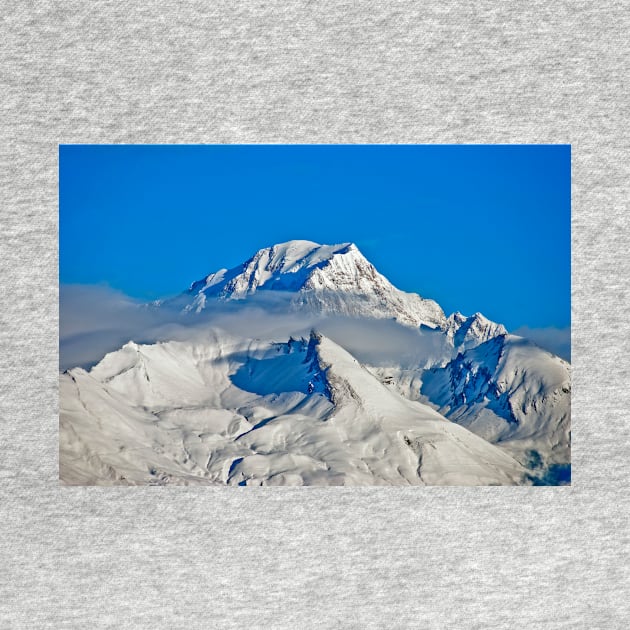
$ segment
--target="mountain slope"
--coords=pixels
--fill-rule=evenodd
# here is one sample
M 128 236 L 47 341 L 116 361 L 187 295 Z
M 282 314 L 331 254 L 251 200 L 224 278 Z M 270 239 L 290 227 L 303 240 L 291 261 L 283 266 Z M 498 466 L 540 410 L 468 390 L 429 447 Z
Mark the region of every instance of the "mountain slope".
M 88 373 L 78 368 L 61 375 L 60 450 L 61 479 L 66 483 L 116 483 L 131 484 L 196 483 L 226 485 L 296 484 L 317 485 L 477 485 L 521 483 L 525 472 L 508 454 L 459 426 L 449 422 L 428 406 L 404 399 L 381 384 L 347 352 L 328 339 L 312 333 L 311 339 L 278 343 L 227 338 L 223 332 L 212 331 L 202 343 L 172 342 L 143 346 L 131 343 L 106 357 Z
M 543 350 L 528 340 L 512 335 L 503 335 L 489 340 L 458 355 L 446 365 L 428 370 L 422 375 L 421 393 L 449 419 L 462 425 L 489 441 L 506 447 L 522 461 L 538 467 L 570 463 L 570 365 L 565 361 Z

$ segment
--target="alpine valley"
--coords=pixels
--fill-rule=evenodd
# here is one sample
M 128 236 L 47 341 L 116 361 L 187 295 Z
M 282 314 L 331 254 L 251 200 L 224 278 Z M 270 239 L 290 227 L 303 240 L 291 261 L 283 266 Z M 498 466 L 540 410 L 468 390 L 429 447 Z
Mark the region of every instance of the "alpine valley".
M 60 480 L 67 485 L 441 485 L 558 485 L 570 482 L 570 364 L 478 313 L 468 317 L 457 312 L 447 317 L 437 302 L 396 289 L 352 244 L 322 245 L 306 241 L 292 241 L 262 249 L 239 267 L 211 272 L 177 297 L 137 307 L 156 313 L 177 311 L 179 333 L 156 342 L 130 341 L 89 368 L 75 367 L 60 374 Z

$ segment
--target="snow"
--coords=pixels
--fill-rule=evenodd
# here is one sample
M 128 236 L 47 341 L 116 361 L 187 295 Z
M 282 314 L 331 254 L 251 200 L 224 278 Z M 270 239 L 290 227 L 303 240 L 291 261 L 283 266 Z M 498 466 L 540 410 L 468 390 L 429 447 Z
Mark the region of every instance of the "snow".
M 144 346 L 131 343 L 106 357 L 88 373 L 78 367 L 61 376 L 60 445 L 63 483 L 191 484 L 400 485 L 465 485 L 516 484 L 522 481 L 526 471 L 508 454 L 448 420 L 429 407 L 406 399 L 387 389 L 350 354 L 327 338 L 314 334 L 309 339 L 284 343 L 228 339 L 215 330 L 204 343 L 171 342 Z
M 468 318 L 457 311 L 449 317 L 446 322 L 445 331 L 448 337 L 452 340 L 453 346 L 459 350 L 469 349 L 496 337 L 507 334 L 507 330 L 502 324 L 498 324 L 489 320 L 478 312 Z
M 556 468 L 570 465 L 570 364 L 476 313 L 469 317 L 457 312 L 447 318 L 437 303 L 397 289 L 350 243 L 322 245 L 309 241 L 291 241 L 261 250 L 239 267 L 219 270 L 194 283 L 175 303 L 190 323 L 176 340 L 140 344 L 132 341 L 105 356 L 88 371 L 76 367 L 60 375 L 60 478 L 64 484 L 345 485 L 500 485 L 544 483 Z M 245 308 L 257 295 L 286 294 L 291 318 L 258 302 L 254 319 L 249 312 L 240 328 L 194 317 L 218 302 Z M 279 321 L 262 329 L 256 320 Z M 322 326 L 308 335 L 309 320 Z M 151 308 L 162 309 L 169 303 L 157 301 Z
M 260 291 L 278 291 L 295 293 L 292 303 L 295 310 L 306 310 L 346 316 L 392 319 L 413 326 L 425 325 L 432 328 L 445 326 L 446 318 L 441 308 L 434 301 L 425 299 L 416 294 L 406 293 L 397 289 L 369 263 L 354 244 L 322 245 L 308 241 L 291 241 L 262 249 L 242 265 L 231 270 L 222 270 L 194 283 L 187 294 L 186 310 L 199 313 L 205 308 L 209 297 L 215 297 L 221 300 L 241 300 Z
M 528 340 L 512 335 L 504 335 L 485 342 L 459 355 L 444 367 L 427 371 L 422 377 L 423 384 L 421 393 L 448 418 L 464 426 L 489 441 L 507 449 L 524 463 L 532 457 L 540 458 L 545 466 L 568 463 L 570 459 L 570 410 L 571 390 L 570 365 L 560 358 L 540 348 Z

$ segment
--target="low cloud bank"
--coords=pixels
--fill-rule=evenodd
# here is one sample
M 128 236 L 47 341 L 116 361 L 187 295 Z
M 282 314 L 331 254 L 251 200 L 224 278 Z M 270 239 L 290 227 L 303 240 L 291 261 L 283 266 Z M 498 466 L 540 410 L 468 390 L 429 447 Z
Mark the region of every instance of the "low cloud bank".
M 245 303 L 236 301 L 212 303 L 199 314 L 181 312 L 181 305 L 175 301 L 164 303 L 158 308 L 149 306 L 106 287 L 78 285 L 63 285 L 60 289 L 60 370 L 78 367 L 90 368 L 107 353 L 116 350 L 130 340 L 141 343 L 171 340 L 186 341 L 200 339 L 209 328 L 218 328 L 240 337 L 285 340 L 290 336 L 307 336 L 313 327 L 348 350 L 360 361 L 373 365 L 401 364 L 406 367 L 415 367 L 425 364 L 428 358 L 441 355 L 445 338 L 440 334 L 407 327 L 390 320 L 371 320 L 311 314 L 306 311 L 295 311 L 290 308 L 291 293 L 259 292 Z
M 539 328 L 531 328 L 523 325 L 512 333 L 529 339 L 544 349 L 553 353 L 568 361 L 571 359 L 571 331 L 570 327 L 560 329 L 555 327 Z

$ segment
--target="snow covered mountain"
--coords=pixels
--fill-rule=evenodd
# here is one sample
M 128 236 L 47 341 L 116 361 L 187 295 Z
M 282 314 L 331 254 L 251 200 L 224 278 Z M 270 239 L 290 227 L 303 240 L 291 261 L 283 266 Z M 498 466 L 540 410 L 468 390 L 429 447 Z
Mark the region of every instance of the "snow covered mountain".
M 571 391 L 570 366 L 566 361 L 543 350 L 528 340 L 512 335 L 501 335 L 459 354 L 445 366 L 431 369 L 423 373 L 421 393 L 449 419 L 462 425 L 492 443 L 502 445 L 521 461 L 537 468 L 565 465 L 570 461 L 570 397 Z
M 384 386 L 346 351 L 328 339 L 314 333 L 307 339 L 278 343 L 229 339 L 220 331 L 210 331 L 203 343 L 170 342 L 144 346 L 131 343 L 108 355 L 89 373 L 78 367 L 61 376 L 60 475 L 65 483 L 274 485 L 498 485 L 522 483 L 527 471 L 507 453 L 447 419 L 426 405 L 407 400 Z
M 480 313 L 475 313 L 473 316 L 467 317 L 457 312 L 447 318 L 444 328 L 447 336 L 452 342 L 454 348 L 461 350 L 472 348 L 491 339 L 502 335 L 506 335 L 508 331 L 502 324 L 498 324 L 487 319 Z
M 570 468 L 570 365 L 477 313 L 469 317 L 456 312 L 447 318 L 437 302 L 397 290 L 352 244 L 320 245 L 307 241 L 292 241 L 260 250 L 240 267 L 209 274 L 176 299 L 153 304 L 158 310 L 167 304 L 183 311 L 186 335 L 156 343 L 129 343 L 107 355 L 88 371 L 77 367 L 60 375 L 60 478 L 67 484 L 370 485 L 493 485 L 567 482 Z M 279 295 L 290 313 L 291 332 L 278 327 L 261 331 L 261 296 Z M 246 317 L 245 334 L 212 319 L 215 305 L 229 305 L 231 318 L 255 302 L 256 317 Z M 301 332 L 311 320 L 321 331 Z M 283 316 L 276 309 L 266 315 L 274 322 Z
M 219 270 L 192 284 L 184 298 L 187 310 L 201 312 L 212 297 L 222 300 L 241 300 L 260 291 L 276 291 L 294 294 L 291 307 L 300 311 L 307 309 L 317 312 L 356 317 L 387 318 L 415 326 L 423 324 L 432 328 L 446 326 L 446 316 L 436 302 L 397 289 L 369 263 L 354 244 L 321 245 L 308 241 L 290 241 L 260 250 L 250 259 L 236 268 Z

